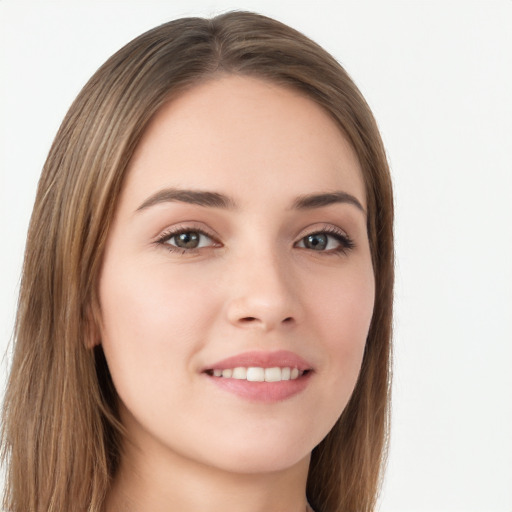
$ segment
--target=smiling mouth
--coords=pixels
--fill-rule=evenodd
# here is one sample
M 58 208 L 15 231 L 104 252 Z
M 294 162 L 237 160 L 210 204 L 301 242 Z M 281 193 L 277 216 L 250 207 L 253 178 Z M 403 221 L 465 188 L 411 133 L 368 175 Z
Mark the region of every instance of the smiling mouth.
M 217 388 L 250 402 L 262 404 L 275 404 L 289 399 L 302 393 L 308 386 L 315 371 L 311 364 L 294 352 L 283 350 L 275 351 L 250 351 L 238 354 L 213 363 L 203 368 L 202 373 Z
M 210 369 L 205 371 L 206 374 L 212 377 L 223 379 L 245 380 L 251 382 L 275 382 L 296 380 L 310 372 L 310 370 L 301 370 L 295 367 L 273 367 L 269 368 L 257 367 L 233 367 L 235 368 L 217 369 Z

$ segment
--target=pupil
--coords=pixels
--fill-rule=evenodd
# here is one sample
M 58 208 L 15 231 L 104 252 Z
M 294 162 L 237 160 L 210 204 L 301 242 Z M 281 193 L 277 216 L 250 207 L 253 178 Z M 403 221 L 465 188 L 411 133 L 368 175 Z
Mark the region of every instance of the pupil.
M 326 248 L 327 244 L 327 236 L 323 234 L 316 234 L 314 235 L 310 235 L 306 237 L 306 241 L 305 245 L 310 248 L 314 250 L 322 250 Z
M 178 247 L 185 248 L 196 248 L 199 243 L 199 234 L 196 232 L 188 232 L 177 235 L 175 240 Z

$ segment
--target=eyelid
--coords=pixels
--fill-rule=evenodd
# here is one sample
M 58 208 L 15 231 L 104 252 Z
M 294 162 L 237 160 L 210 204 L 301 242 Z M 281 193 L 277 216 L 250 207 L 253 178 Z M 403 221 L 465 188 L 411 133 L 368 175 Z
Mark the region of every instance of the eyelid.
M 321 234 L 329 235 L 337 239 L 340 245 L 338 248 L 322 251 L 314 251 L 305 247 L 299 247 L 297 248 L 315 252 L 318 254 L 330 255 L 343 253 L 344 254 L 356 247 L 355 243 L 346 231 L 332 224 L 315 225 L 317 224 L 307 227 L 298 235 L 294 246 L 302 242 L 306 237 Z
M 206 249 L 212 247 L 219 247 L 222 245 L 218 237 L 214 232 L 203 225 L 199 226 L 197 222 L 184 222 L 171 226 L 170 226 L 159 233 L 155 238 L 153 242 L 159 245 L 163 245 L 169 250 L 173 251 L 175 250 L 181 252 L 193 252 L 200 249 Z M 186 249 L 181 248 L 172 244 L 168 244 L 167 241 L 180 234 L 187 232 L 196 232 L 211 239 L 213 243 L 211 246 L 198 248 Z
M 202 250 L 221 247 L 220 237 L 214 231 L 200 223 L 193 221 L 189 222 L 185 221 L 178 224 L 170 226 L 159 233 L 152 242 L 158 245 L 163 246 L 171 252 L 192 253 Z M 318 253 L 330 254 L 343 252 L 344 253 L 354 248 L 355 244 L 347 232 L 338 226 L 331 224 L 318 224 L 316 223 L 303 229 L 295 238 L 294 248 L 308 236 L 319 234 L 326 234 L 338 239 L 340 246 L 336 248 L 323 251 L 318 251 Z M 210 239 L 213 243 L 206 246 L 186 249 L 166 242 L 178 235 L 187 232 L 196 232 Z M 305 247 L 297 247 L 301 249 L 312 250 Z
M 297 241 L 307 236 L 315 234 L 324 233 L 341 236 L 351 240 L 351 238 L 348 233 L 343 229 L 333 224 L 323 223 L 315 223 L 315 224 L 308 226 L 300 231 L 296 238 Z

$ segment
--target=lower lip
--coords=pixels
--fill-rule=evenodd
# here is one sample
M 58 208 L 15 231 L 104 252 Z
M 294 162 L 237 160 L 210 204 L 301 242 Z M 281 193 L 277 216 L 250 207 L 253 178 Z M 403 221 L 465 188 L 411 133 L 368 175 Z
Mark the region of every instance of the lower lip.
M 230 378 L 217 377 L 206 375 L 215 385 L 224 390 L 250 401 L 269 403 L 273 403 L 287 400 L 300 393 L 308 386 L 312 373 L 313 372 L 309 372 L 296 379 L 274 382 L 255 382 Z

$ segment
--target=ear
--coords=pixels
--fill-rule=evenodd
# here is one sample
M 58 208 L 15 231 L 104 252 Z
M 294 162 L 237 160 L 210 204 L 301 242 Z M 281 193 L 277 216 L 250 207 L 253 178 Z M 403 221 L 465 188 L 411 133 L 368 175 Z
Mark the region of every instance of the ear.
M 84 320 L 84 344 L 87 349 L 92 349 L 96 346 L 101 344 L 101 316 L 99 310 L 99 306 L 95 306 L 90 301 L 85 308 Z

